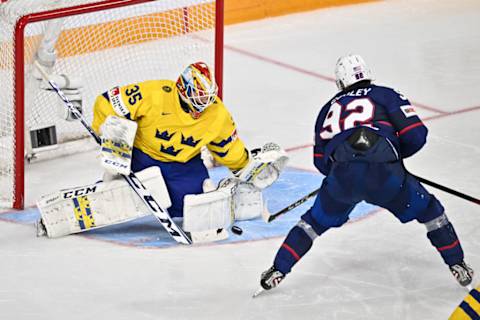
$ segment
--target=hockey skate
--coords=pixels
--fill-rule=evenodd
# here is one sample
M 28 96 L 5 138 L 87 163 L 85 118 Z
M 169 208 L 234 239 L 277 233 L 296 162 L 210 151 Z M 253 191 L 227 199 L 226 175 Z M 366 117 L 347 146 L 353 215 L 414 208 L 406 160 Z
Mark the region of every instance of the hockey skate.
M 281 281 L 285 278 L 285 275 L 274 267 L 274 265 L 267 270 L 262 273 L 260 281 L 261 288 L 252 296 L 255 297 L 262 293 L 263 291 L 272 289 L 279 285 Z
M 454 276 L 461 286 L 468 287 L 472 282 L 473 277 L 474 273 L 473 269 L 469 266 L 463 261 L 461 263 L 450 266 L 450 270 Z

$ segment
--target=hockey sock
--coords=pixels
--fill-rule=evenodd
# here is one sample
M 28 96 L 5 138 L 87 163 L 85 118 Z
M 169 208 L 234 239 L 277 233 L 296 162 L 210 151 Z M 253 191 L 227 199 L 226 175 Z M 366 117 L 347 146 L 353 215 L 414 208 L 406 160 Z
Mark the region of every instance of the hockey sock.
M 327 230 L 328 230 L 328 227 L 324 227 L 317 224 L 312 221 L 312 223 L 307 222 L 304 220 L 311 220 L 307 212 L 297 224 L 290 231 L 282 245 L 278 251 L 274 261 L 274 267 L 284 274 L 289 273 L 294 265 L 309 251 L 313 244 L 313 240 Z
M 464 258 L 464 254 L 459 240 L 451 223 L 449 222 L 441 227 L 427 233 L 427 236 L 434 247 L 436 247 L 442 258 L 446 264 L 450 266 L 458 263 L 462 262 Z

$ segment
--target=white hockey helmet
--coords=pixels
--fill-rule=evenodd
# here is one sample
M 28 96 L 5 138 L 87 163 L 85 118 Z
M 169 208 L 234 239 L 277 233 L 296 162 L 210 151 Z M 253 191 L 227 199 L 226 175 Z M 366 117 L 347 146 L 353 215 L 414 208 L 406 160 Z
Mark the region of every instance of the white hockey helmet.
M 177 80 L 176 84 L 181 98 L 188 106 L 193 117 L 198 118 L 202 112 L 216 100 L 218 91 L 218 87 L 215 81 L 213 74 L 205 63 L 201 62 L 196 62 L 186 67 Z
M 348 87 L 358 82 L 365 80 L 373 80 L 373 76 L 371 71 L 368 67 L 363 59 L 360 55 L 348 54 L 348 55 L 340 57 L 337 61 L 335 68 L 335 72 L 336 84 L 339 90 L 343 90 Z

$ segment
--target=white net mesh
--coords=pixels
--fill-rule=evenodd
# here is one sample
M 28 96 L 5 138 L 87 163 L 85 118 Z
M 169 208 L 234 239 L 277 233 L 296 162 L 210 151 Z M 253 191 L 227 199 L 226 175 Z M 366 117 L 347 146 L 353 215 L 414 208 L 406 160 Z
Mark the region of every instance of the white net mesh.
M 92 119 L 92 106 L 96 96 L 114 86 L 151 79 L 175 79 L 185 66 L 195 61 L 204 61 L 214 68 L 214 48 L 215 2 L 202 0 L 161 0 L 129 5 L 119 8 L 108 9 L 28 24 L 25 30 L 24 60 L 25 68 L 25 92 L 25 122 L 27 137 L 30 130 L 55 125 L 59 145 L 88 136 L 85 130 L 78 122 L 66 122 L 58 117 L 56 109 L 60 101 L 55 94 L 40 89 L 38 80 L 32 75 L 32 63 L 36 55 L 55 50 L 56 56 L 52 70 L 52 74 L 64 74 L 82 79 L 84 115 L 89 123 Z M 89 0 L 50 1 L 44 0 L 11 0 L 0 5 L 0 80 L 2 89 L 0 93 L 0 207 L 11 207 L 14 198 L 15 170 L 14 146 L 17 138 L 25 133 L 15 132 L 15 91 L 23 88 L 15 88 L 14 79 L 15 66 L 14 51 L 14 37 L 16 21 L 25 14 L 100 2 Z M 26 140 L 27 153 L 31 153 L 29 142 Z

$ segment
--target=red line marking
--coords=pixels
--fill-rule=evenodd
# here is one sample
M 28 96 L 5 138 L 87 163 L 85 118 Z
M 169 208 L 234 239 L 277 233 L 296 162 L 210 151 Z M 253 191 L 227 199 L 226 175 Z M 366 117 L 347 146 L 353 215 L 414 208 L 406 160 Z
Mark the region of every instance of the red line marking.
M 266 57 L 241 49 L 237 48 L 228 45 L 224 45 L 225 48 L 250 57 L 276 65 L 304 74 L 306 74 L 318 78 L 331 82 L 335 82 L 334 78 L 327 76 L 308 70 L 285 63 Z
M 278 66 L 304 74 L 327 81 L 335 83 L 335 78 L 327 76 L 305 69 L 298 67 L 276 60 L 256 54 L 251 52 L 228 45 L 225 45 L 224 48 L 259 60 L 267 62 Z M 413 101 L 411 102 L 414 106 L 418 108 L 427 110 L 441 114 L 448 114 L 448 112 Z
M 446 111 L 441 110 L 433 107 L 427 106 L 423 104 L 421 104 L 417 102 L 412 101 L 412 104 L 416 107 L 422 109 L 423 109 L 434 112 L 441 114 L 448 114 L 448 112 Z
M 421 119 L 425 122 L 427 122 L 431 120 L 434 120 L 450 116 L 453 116 L 458 114 L 470 112 L 480 110 L 480 106 L 473 106 L 475 107 L 470 107 L 451 112 L 443 114 L 436 115 L 428 117 Z M 308 144 L 286 148 L 285 151 L 288 152 L 296 151 L 308 148 L 313 147 L 313 143 L 309 144 Z
M 311 144 L 307 144 L 293 147 L 289 148 L 286 148 L 285 150 L 286 152 L 295 151 L 299 149 L 303 149 L 308 147 L 312 147 L 314 145 L 310 143 Z
M 424 121 L 433 120 L 449 116 L 457 115 L 458 114 L 470 112 L 480 110 L 480 106 L 473 106 L 475 107 L 470 107 L 454 111 L 443 114 L 436 115 L 424 118 Z

